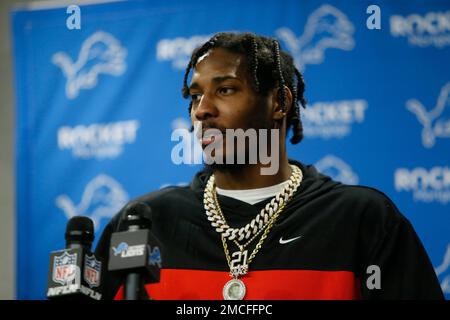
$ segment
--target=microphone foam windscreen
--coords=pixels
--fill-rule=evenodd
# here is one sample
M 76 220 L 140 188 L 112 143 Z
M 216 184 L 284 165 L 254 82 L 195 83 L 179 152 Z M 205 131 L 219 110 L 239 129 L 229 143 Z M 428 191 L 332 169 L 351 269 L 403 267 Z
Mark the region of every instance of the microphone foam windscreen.
M 74 216 L 68 221 L 66 229 L 66 233 L 69 233 L 73 231 L 77 231 L 84 232 L 92 234 L 94 233 L 94 227 L 93 222 L 90 218 L 83 216 Z
M 127 216 L 132 215 L 139 216 L 137 217 L 142 218 L 151 221 L 152 219 L 152 213 L 151 209 L 146 203 L 142 202 L 134 201 L 130 201 L 125 208 L 124 213 L 124 218 L 127 219 Z

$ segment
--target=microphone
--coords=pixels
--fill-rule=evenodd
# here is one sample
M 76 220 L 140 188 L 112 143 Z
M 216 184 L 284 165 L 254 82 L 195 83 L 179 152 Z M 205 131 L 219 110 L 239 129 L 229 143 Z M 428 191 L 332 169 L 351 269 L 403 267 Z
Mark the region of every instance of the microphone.
M 126 206 L 122 215 L 119 227 L 119 232 L 112 233 L 108 270 L 125 275 L 124 294 L 125 300 L 140 300 L 149 298 L 144 288 L 144 283 L 156 283 L 160 281 L 160 270 L 162 261 L 160 247 L 160 243 L 151 231 L 152 223 L 152 215 L 151 208 L 145 202 L 131 202 Z
M 52 252 L 50 256 L 50 265 L 48 279 L 48 286 L 47 297 L 50 299 L 69 299 L 73 300 L 86 299 L 91 299 L 100 300 L 102 295 L 99 289 L 101 285 L 101 280 L 102 262 L 95 257 L 91 250 L 91 246 L 94 239 L 94 227 L 91 219 L 84 216 L 75 216 L 68 221 L 65 234 L 66 245 L 66 249 Z

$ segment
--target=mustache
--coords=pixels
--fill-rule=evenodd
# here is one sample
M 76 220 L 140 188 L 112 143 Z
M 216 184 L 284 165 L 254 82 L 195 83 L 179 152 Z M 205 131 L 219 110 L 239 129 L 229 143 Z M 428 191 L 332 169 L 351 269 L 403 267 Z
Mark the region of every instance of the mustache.
M 205 134 L 206 131 L 211 130 L 220 131 L 224 136 L 226 132 L 226 128 L 217 124 L 213 123 L 201 123 L 201 122 L 195 124 L 191 126 L 191 132 L 194 132 L 197 137 L 198 138 L 202 138 Z

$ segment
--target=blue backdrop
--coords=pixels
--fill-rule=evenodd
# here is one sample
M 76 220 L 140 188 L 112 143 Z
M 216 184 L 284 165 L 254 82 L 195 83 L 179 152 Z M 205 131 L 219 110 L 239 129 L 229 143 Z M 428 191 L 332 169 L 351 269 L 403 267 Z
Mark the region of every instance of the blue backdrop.
M 170 151 L 178 142 L 170 141 L 173 129 L 189 127 L 187 103 L 180 95 L 184 69 L 193 48 L 217 31 L 251 31 L 279 39 L 283 48 L 293 55 L 306 80 L 309 105 L 303 116 L 306 138 L 300 145 L 288 147 L 290 157 L 316 165 L 321 171 L 347 183 L 373 186 L 385 192 L 413 224 L 432 260 L 446 296 L 450 298 L 450 168 L 450 3 L 446 1 L 377 1 L 381 18 L 381 29 L 368 29 L 366 22 L 370 15 L 366 11 L 373 1 L 248 1 L 230 0 L 226 2 L 161 0 L 116 2 L 80 6 L 81 28 L 72 30 L 67 27 L 67 7 L 20 9 L 12 12 L 17 112 L 17 231 L 18 235 L 17 292 L 20 299 L 45 299 L 49 252 L 64 247 L 64 231 L 68 218 L 75 215 L 88 215 L 96 222 L 97 238 L 108 220 L 129 199 L 168 184 L 188 183 L 200 166 L 173 164 Z

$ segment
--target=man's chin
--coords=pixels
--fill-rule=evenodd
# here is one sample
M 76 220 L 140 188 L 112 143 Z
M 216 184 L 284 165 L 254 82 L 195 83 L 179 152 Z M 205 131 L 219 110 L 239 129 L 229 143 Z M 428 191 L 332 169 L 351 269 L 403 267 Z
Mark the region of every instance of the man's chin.
M 215 163 L 207 164 L 205 162 L 205 167 L 207 170 L 214 171 L 230 172 L 234 171 L 238 171 L 247 166 L 246 164 L 231 164 L 221 163 L 217 163 L 213 162 Z
M 249 158 L 248 156 L 243 159 L 238 159 L 238 157 L 235 153 L 231 159 L 227 159 L 227 155 L 220 151 L 216 149 L 217 152 L 212 156 L 208 156 L 205 154 L 204 162 L 206 167 L 212 170 L 223 171 L 234 171 L 239 170 L 249 165 Z

